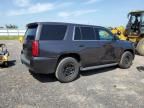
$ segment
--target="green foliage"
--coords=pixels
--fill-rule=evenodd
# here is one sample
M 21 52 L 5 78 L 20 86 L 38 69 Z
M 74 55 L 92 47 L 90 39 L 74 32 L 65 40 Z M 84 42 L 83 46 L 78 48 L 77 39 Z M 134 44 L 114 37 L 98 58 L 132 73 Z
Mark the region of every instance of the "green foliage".
M 8 24 L 10 25 L 6 25 L 4 26 L 8 29 L 18 29 L 18 26 L 16 25 Z
M 20 36 L 0 36 L 0 40 L 19 40 Z

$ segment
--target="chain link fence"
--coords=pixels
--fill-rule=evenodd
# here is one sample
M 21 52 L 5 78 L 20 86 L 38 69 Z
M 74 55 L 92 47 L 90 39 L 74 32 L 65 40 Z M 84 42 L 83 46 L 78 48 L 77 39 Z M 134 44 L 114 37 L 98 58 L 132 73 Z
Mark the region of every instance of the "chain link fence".
M 23 29 L 0 29 L 0 36 L 24 36 L 25 32 L 27 31 Z

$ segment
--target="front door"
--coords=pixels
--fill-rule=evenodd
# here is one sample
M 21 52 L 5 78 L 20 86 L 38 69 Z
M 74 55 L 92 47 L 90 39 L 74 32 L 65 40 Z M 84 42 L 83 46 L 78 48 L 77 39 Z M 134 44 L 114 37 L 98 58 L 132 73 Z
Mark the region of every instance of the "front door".
M 141 23 L 140 33 L 143 34 L 144 34 L 144 14 L 142 14 L 141 20 L 142 18 Z
M 112 32 L 111 34 L 107 29 L 103 28 L 95 28 L 95 32 L 96 32 L 99 38 L 99 44 L 101 47 L 99 51 L 100 54 L 101 52 L 100 61 L 101 59 L 101 64 L 106 64 L 115 63 L 116 61 L 116 51 L 117 53 L 116 49 L 117 51 L 116 45 L 117 47 L 116 42 L 116 41 L 113 35 L 112 36 Z
M 100 43 L 99 45 L 99 40 L 97 40 L 97 37 L 95 35 L 94 29 L 93 27 L 85 26 L 81 26 L 79 27 L 75 27 L 75 31 L 74 42 L 73 41 L 74 46 L 78 51 L 80 55 L 82 60 L 81 63 L 83 67 L 88 67 L 93 66 L 100 65 L 100 63 L 101 53 L 99 52 L 101 48 Z

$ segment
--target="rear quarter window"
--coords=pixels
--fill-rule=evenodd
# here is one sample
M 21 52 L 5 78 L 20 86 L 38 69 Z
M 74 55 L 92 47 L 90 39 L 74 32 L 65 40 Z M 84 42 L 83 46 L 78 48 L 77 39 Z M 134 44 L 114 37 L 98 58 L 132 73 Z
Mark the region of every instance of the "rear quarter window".
M 25 34 L 25 39 L 28 40 L 34 40 L 36 36 L 37 28 L 38 27 L 33 27 L 35 28 L 32 27 L 30 28 L 28 28 Z
M 43 25 L 41 33 L 40 40 L 63 40 L 66 33 L 67 27 L 66 25 Z

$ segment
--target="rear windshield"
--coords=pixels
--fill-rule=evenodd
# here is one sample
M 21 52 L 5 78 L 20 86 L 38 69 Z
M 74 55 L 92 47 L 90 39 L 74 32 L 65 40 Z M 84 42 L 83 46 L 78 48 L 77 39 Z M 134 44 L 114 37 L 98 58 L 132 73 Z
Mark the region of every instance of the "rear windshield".
M 41 34 L 40 39 L 41 40 L 63 40 L 66 33 L 67 27 L 66 25 L 43 25 Z
M 142 21 L 142 25 L 144 25 L 144 15 L 143 13 Z
M 25 39 L 28 40 L 34 40 L 36 35 L 37 27 L 29 27 L 26 32 L 25 35 Z

